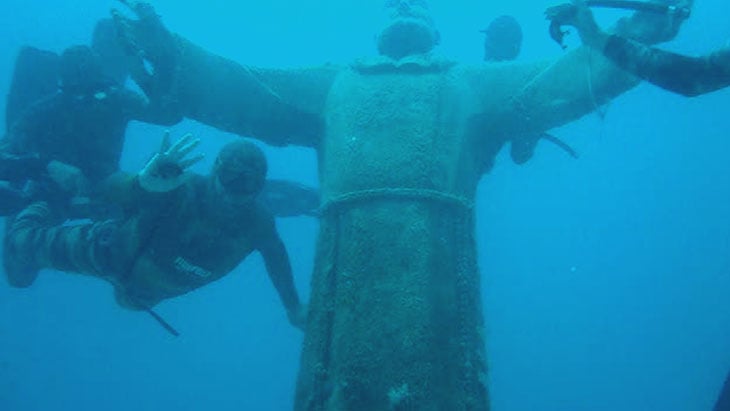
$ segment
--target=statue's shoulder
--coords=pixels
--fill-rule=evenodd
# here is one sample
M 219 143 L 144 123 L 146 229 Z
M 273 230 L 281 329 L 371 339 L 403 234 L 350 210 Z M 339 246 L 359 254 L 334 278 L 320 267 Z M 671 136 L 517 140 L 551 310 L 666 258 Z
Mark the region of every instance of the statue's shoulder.
M 367 57 L 356 60 L 351 65 L 351 69 L 357 72 L 364 74 L 399 73 L 431 73 L 446 72 L 458 64 L 455 61 L 430 54 L 419 54 L 405 57 L 397 60 L 384 56 L 379 56 Z

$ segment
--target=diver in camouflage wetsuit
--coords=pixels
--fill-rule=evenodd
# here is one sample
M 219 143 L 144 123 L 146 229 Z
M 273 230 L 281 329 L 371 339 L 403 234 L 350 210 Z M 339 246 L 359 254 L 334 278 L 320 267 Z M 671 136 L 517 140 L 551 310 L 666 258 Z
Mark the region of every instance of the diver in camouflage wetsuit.
M 5 268 L 8 276 L 33 276 L 13 281 L 31 284 L 40 268 L 49 268 L 95 276 L 113 283 L 119 304 L 129 309 L 148 310 L 161 301 L 184 294 L 224 277 L 254 251 L 261 253 L 270 278 L 282 301 L 291 323 L 300 328 L 304 327 L 305 312 L 294 287 L 288 255 L 276 229 L 273 215 L 255 200 L 264 185 L 267 165 L 262 151 L 249 142 L 240 139 L 223 147 L 216 160 L 213 171 L 209 176 L 190 174 L 184 171 L 201 157 L 185 158 L 199 142 L 188 135 L 173 145 L 163 144 L 163 148 L 138 175 L 115 175 L 115 182 L 106 185 L 108 201 L 123 204 L 126 216 L 120 220 L 55 227 L 48 204 L 41 202 L 33 204 L 21 212 L 9 228 L 6 238 Z M 34 267 L 34 272 L 14 268 Z
M 385 10 L 390 18 L 377 38 L 378 56 L 362 59 L 343 67 L 327 66 L 297 69 L 270 69 L 245 66 L 215 55 L 174 34 L 175 70 L 156 70 L 161 82 L 171 85 L 169 98 L 178 103 L 183 115 L 221 129 L 277 145 L 300 145 L 317 149 L 323 203 L 311 298 L 295 404 L 296 410 L 488 410 L 487 373 L 482 312 L 474 230 L 474 200 L 477 183 L 492 162 L 494 141 L 508 141 L 510 136 L 536 135 L 589 113 L 599 104 L 638 84 L 636 80 L 603 59 L 593 57 L 588 71 L 589 53 L 585 48 L 568 54 L 556 62 L 462 65 L 432 53 L 439 37 L 424 0 L 388 0 Z M 141 20 L 132 20 L 116 14 L 120 30 L 138 56 L 154 66 L 161 38 L 148 34 L 161 32 L 161 23 L 149 5 L 125 0 Z M 642 14 L 621 26 L 622 33 L 648 43 L 668 39 L 657 35 L 664 22 Z

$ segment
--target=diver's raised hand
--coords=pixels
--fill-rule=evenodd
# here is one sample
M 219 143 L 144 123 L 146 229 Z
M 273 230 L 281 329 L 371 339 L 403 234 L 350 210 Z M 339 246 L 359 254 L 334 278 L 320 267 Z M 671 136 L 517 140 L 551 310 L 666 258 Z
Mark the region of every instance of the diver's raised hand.
M 170 139 L 169 131 L 166 131 L 163 139 L 161 148 L 147 164 L 138 175 L 138 180 L 141 187 L 148 192 L 166 192 L 174 190 L 186 182 L 190 175 L 187 169 L 191 166 L 199 161 L 203 158 L 202 154 L 195 155 L 191 157 L 187 156 L 199 145 L 200 140 L 193 137 L 191 133 L 185 135 L 172 145 Z

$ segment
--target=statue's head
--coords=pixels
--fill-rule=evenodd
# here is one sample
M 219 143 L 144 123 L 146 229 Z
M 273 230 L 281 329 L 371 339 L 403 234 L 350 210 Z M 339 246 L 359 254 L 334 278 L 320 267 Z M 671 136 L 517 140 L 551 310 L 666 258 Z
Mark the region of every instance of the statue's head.
M 431 17 L 426 0 L 387 0 L 384 7 L 384 12 L 387 18 L 382 29 L 377 36 L 377 47 L 380 54 L 395 59 L 400 59 L 407 56 L 428 53 L 439 43 L 440 36 Z

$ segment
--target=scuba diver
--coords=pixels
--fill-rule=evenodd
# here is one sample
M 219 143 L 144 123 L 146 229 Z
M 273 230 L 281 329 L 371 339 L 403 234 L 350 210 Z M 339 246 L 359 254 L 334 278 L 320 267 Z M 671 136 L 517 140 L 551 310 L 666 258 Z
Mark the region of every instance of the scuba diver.
M 16 175 L 0 175 L 18 188 L 23 182 L 32 181 L 43 187 L 41 193 L 28 197 L 42 198 L 52 203 L 54 209 L 70 211 L 69 199 L 91 198 L 102 182 L 118 170 L 127 124 L 133 120 L 164 125 L 174 125 L 182 119 L 172 111 L 156 105 L 137 93 L 127 89 L 104 72 L 99 56 L 88 46 L 80 45 L 67 48 L 58 59 L 58 90 L 31 103 L 24 95 L 23 102 L 28 105 L 22 109 L 17 108 L 18 99 L 8 99 L 14 103 L 7 112 L 12 114 L 7 118 L 8 130 L 0 145 L 4 159 L 17 164 L 11 167 L 4 166 L 0 168 L 13 168 Z M 24 168 L 21 163 L 23 158 L 36 160 Z M 26 48 L 20 55 L 39 54 Z M 45 176 L 38 173 L 44 163 L 47 172 Z M 18 66 L 16 72 L 24 70 L 26 66 Z M 24 177 L 22 171 L 28 171 Z
M 32 202 L 43 201 L 47 204 L 54 222 L 59 224 L 68 219 L 81 218 L 104 219 L 119 215 L 121 211 L 116 203 L 107 201 L 100 195 L 119 168 L 127 124 L 132 120 L 165 125 L 175 124 L 182 118 L 173 111 L 154 103 L 163 99 L 149 100 L 121 85 L 122 75 L 115 78 L 107 75 L 100 57 L 88 46 L 81 45 L 67 48 L 58 59 L 58 91 L 30 104 L 22 111 L 16 103 L 9 112 L 14 113 L 8 120 L 12 124 L 0 145 L 0 176 L 6 182 L 0 192 L 4 215 L 13 215 Z M 292 183 L 279 181 L 272 183 L 263 195 L 275 212 L 289 216 L 302 214 L 315 215 L 319 202 L 319 195 L 315 189 Z M 10 286 L 25 287 L 30 286 L 32 275 L 7 275 Z M 19 92 L 33 90 L 31 86 L 16 89 L 23 98 L 11 101 L 27 103 L 33 98 Z M 24 60 L 30 55 L 46 55 L 36 51 L 24 51 L 20 53 Z M 16 266 L 15 271 L 33 273 L 35 268 Z M 8 241 L 3 243 L 3 255 L 7 261 L 9 257 Z M 16 68 L 22 72 L 15 77 L 25 75 L 25 65 Z
M 56 225 L 73 218 L 100 218 L 118 211 L 115 207 L 96 200 L 109 178 L 118 171 L 127 125 L 132 119 L 170 125 L 177 123 L 181 118 L 170 111 L 166 111 L 119 84 L 105 74 L 98 56 L 89 46 L 80 45 L 67 48 L 58 59 L 58 91 L 33 103 L 23 110 L 10 111 L 20 113 L 17 119 L 12 118 L 6 135 L 0 143 L 0 150 L 5 158 L 20 162 L 24 158 L 34 158 L 35 175 L 18 176 L 10 183 L 23 190 L 23 201 L 12 205 L 21 208 L 34 201 L 45 201 L 50 211 L 49 216 Z M 32 283 L 34 268 L 16 264 L 12 269 L 16 274 L 6 272 L 9 284 L 15 287 L 27 287 Z M 4 210 L 10 217 L 6 224 L 6 237 L 3 243 L 3 257 L 6 262 L 12 259 L 13 250 L 7 238 L 14 214 L 20 209 Z M 30 170 L 18 164 L 15 170 Z
M 37 202 L 24 209 L 10 225 L 6 237 L 5 271 L 11 284 L 31 285 L 37 277 L 39 269 L 47 268 L 99 277 L 114 285 L 117 303 L 126 308 L 148 312 L 173 334 L 178 333 L 151 310 L 158 302 L 185 294 L 228 275 L 254 250 L 262 255 L 270 279 L 277 291 L 291 323 L 298 328 L 304 328 L 306 309 L 300 302 L 293 282 L 291 265 L 286 249 L 276 229 L 274 215 L 255 199 L 264 186 L 267 164 L 263 152 L 253 144 L 239 138 L 220 149 L 211 173 L 205 176 L 190 173 L 186 169 L 201 159 L 203 155 L 189 156 L 200 141 L 187 134 L 171 146 L 167 132 L 160 150 L 138 174 L 130 175 L 118 173 L 106 187 L 108 201 L 124 205 L 124 216 L 119 219 L 58 226 L 51 217 L 52 211 L 46 202 Z
M 484 62 L 507 62 L 515 60 L 520 54 L 523 37 L 521 26 L 514 17 L 507 15 L 501 15 L 491 21 L 487 28 L 480 31 L 485 34 L 484 45 Z M 578 158 L 578 155 L 574 149 L 558 138 L 548 133 L 542 133 L 535 135 L 522 136 L 510 138 L 511 144 L 510 156 L 515 164 L 525 164 L 534 154 L 534 150 L 541 139 L 548 141 L 556 145 L 574 158 Z

